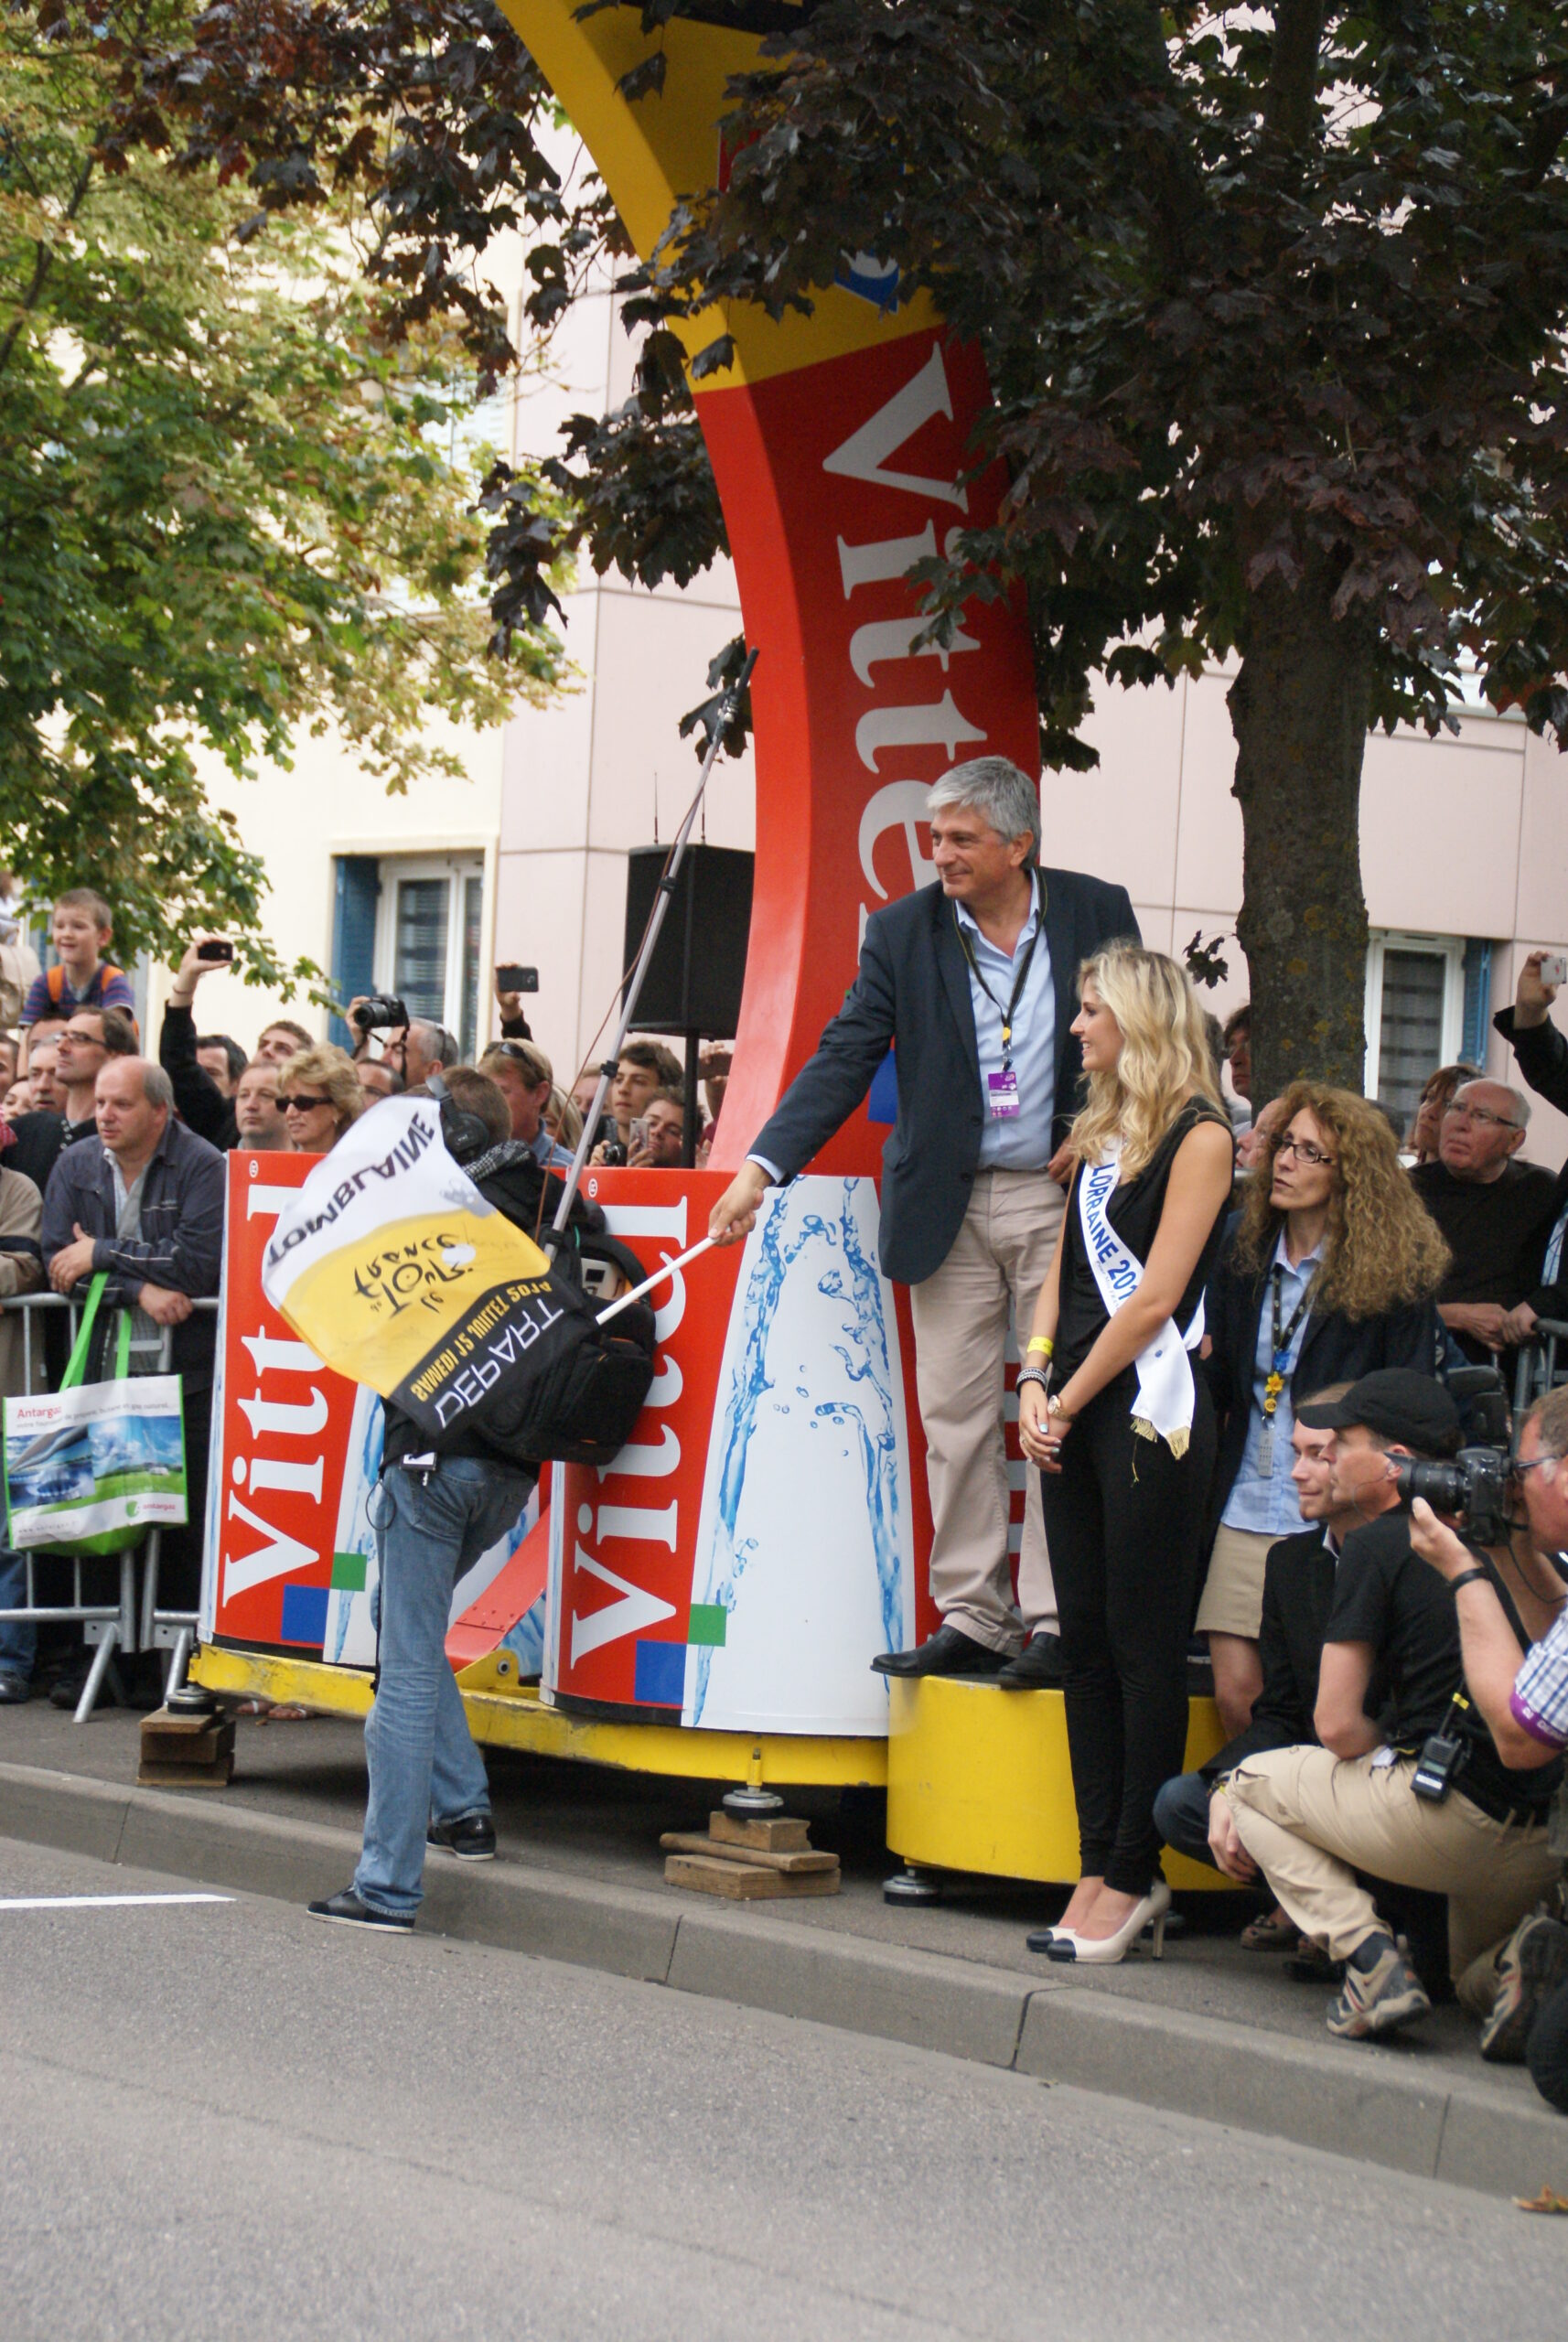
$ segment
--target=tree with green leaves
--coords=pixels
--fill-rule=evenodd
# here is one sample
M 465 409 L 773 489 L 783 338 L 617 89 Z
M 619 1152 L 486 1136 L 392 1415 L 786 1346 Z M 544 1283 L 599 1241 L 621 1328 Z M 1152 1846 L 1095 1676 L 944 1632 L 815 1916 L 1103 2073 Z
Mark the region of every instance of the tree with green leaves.
M 561 678 L 562 648 L 544 624 L 521 626 L 510 671 L 489 660 L 478 483 L 490 458 L 452 460 L 452 425 L 473 412 L 477 371 L 446 315 L 413 318 L 396 343 L 380 334 L 365 266 L 377 226 L 351 188 L 288 212 L 257 239 L 255 198 L 209 167 L 178 172 L 124 135 L 123 108 L 150 52 L 189 42 L 191 13 L 167 0 L 102 0 L 91 12 L 62 0 L 27 0 L 0 16 L 0 846 L 36 899 L 87 881 L 114 904 L 117 950 L 170 949 L 179 931 L 205 923 L 236 935 L 252 979 L 274 984 L 318 972 L 280 968 L 262 929 L 265 876 L 231 815 L 210 808 L 199 778 L 204 756 L 244 777 L 305 732 L 334 730 L 349 753 L 395 790 L 462 763 L 428 736 L 433 714 L 479 726 L 500 721 L 520 693 L 544 695 Z
M 1359 1088 L 1367 921 L 1359 865 L 1359 789 L 1369 727 L 1449 725 L 1461 661 L 1477 670 L 1487 698 L 1564 742 L 1568 725 L 1568 22 L 1554 0 L 1294 0 L 1240 12 L 1120 0 L 829 0 L 735 92 L 729 188 L 694 199 L 671 231 L 668 278 L 704 295 L 805 307 L 848 249 L 877 250 L 986 353 L 996 403 L 976 460 L 1003 452 L 1013 480 L 1000 525 L 960 539 L 926 580 L 944 623 L 1008 577 L 1028 586 L 1047 761 L 1080 770 L 1094 761 L 1079 735 L 1095 682 L 1155 685 L 1216 659 L 1236 661 L 1230 698 L 1246 851 L 1239 935 L 1251 972 L 1257 1096 L 1305 1071 Z

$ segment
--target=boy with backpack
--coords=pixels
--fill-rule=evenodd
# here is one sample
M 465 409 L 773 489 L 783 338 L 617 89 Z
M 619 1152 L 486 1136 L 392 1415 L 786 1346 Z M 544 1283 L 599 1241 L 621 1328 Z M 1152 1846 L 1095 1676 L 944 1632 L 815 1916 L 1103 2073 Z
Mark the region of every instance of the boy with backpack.
M 35 978 L 28 989 L 19 1020 L 24 1029 L 50 1012 L 69 1017 L 75 1007 L 122 1008 L 134 1023 L 135 997 L 127 972 L 102 958 L 112 938 L 112 913 L 106 901 L 91 888 L 70 888 L 58 898 L 53 912 L 50 936 L 59 963 Z

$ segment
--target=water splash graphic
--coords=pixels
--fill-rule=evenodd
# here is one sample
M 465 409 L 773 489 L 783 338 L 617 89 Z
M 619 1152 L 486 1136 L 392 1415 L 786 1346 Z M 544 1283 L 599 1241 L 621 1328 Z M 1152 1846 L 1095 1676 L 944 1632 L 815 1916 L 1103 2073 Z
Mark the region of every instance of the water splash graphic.
M 852 1430 L 861 1456 L 886 1648 L 903 1646 L 897 1443 L 891 1363 L 879 1272 L 862 1244 L 854 1210 L 854 1182 L 845 1179 L 834 1217 L 808 1209 L 792 1227 L 788 1193 L 781 1194 L 760 1223 L 757 1249 L 739 1308 L 745 1341 L 725 1394 L 714 1445 L 722 1458 L 703 1590 L 693 1597 L 734 1612 L 740 1580 L 759 1552 L 758 1539 L 736 1533 L 752 1444 L 776 1382 L 768 1354 L 786 1281 L 807 1248 L 822 1248 L 832 1256 L 813 1281 L 822 1298 L 846 1305 L 832 1351 L 857 1391 L 856 1400 L 836 1399 L 815 1406 L 812 1423 L 832 1421 Z M 702 1722 L 715 1651 L 703 1645 L 695 1649 L 692 1722 Z M 811 1396 L 802 1359 L 781 1361 L 779 1378 L 802 1398 Z M 774 1412 L 789 1413 L 789 1405 L 775 1399 Z

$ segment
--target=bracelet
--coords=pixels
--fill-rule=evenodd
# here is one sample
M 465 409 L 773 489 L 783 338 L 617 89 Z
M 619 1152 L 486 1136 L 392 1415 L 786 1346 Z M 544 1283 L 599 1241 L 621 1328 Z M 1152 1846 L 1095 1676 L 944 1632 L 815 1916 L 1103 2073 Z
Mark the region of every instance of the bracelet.
M 1020 1370 L 1016 1379 L 1016 1384 L 1019 1389 L 1026 1382 L 1037 1383 L 1042 1389 L 1048 1389 L 1048 1377 L 1047 1371 L 1041 1368 L 1026 1364 Z
M 1452 1591 L 1456 1594 L 1459 1589 L 1470 1584 L 1479 1582 L 1490 1584 L 1490 1574 L 1485 1568 L 1475 1566 L 1463 1571 L 1448 1581 Z
M 1042 1354 L 1048 1361 L 1054 1355 L 1054 1342 L 1049 1337 L 1035 1336 L 1029 1340 L 1026 1349 L 1026 1355 L 1031 1356 L 1036 1353 Z

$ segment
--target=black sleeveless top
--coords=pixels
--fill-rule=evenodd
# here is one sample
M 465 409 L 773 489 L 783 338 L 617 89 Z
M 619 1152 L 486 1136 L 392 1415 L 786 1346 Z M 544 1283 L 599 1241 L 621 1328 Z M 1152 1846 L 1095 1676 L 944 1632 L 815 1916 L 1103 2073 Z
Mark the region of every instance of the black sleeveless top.
M 1082 1228 L 1079 1187 L 1081 1166 L 1075 1174 L 1066 1206 L 1052 1384 L 1058 1391 L 1087 1356 L 1110 1316 L 1089 1261 Z M 1181 1144 L 1191 1131 L 1206 1121 L 1230 1131 L 1228 1118 L 1200 1097 L 1184 1105 L 1138 1176 L 1116 1185 L 1105 1210 L 1112 1230 L 1140 1262 L 1146 1262 L 1162 1217 L 1172 1165 Z M 1208 1280 L 1231 1203 L 1227 1190 L 1175 1316 L 1178 1329 L 1186 1334 Z

